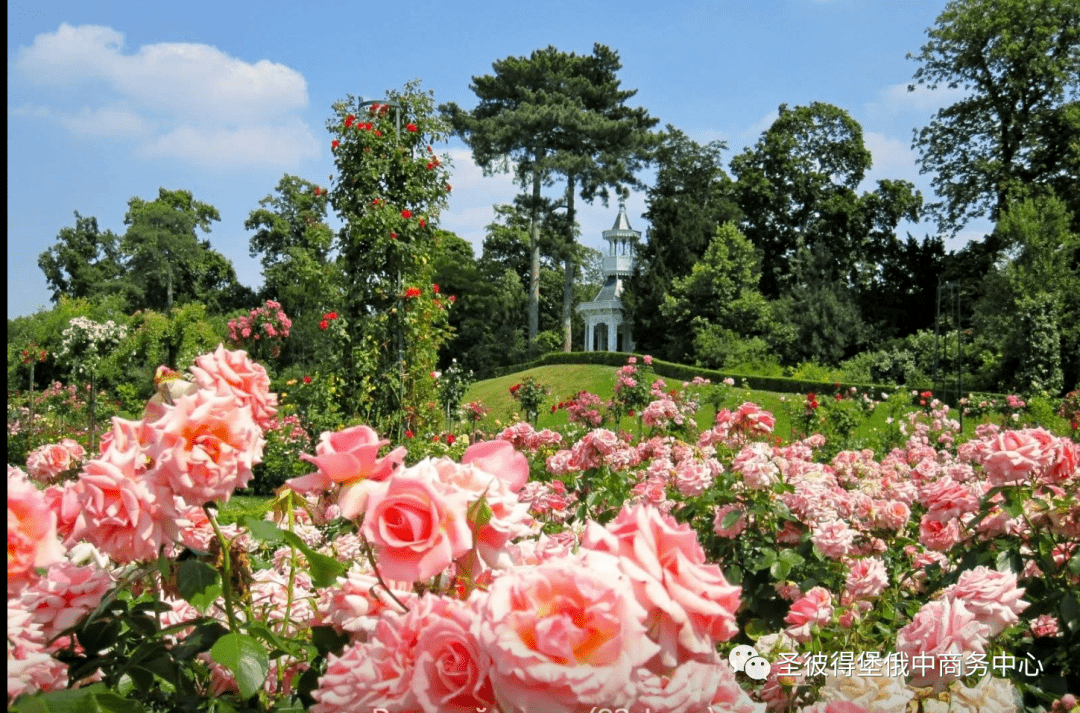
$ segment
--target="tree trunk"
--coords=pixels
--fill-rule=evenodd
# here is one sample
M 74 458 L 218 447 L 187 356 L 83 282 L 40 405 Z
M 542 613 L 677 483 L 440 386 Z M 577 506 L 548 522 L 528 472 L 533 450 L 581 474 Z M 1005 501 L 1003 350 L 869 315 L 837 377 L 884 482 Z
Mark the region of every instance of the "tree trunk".
M 539 211 L 541 184 L 541 176 L 539 171 L 535 171 L 533 177 L 533 203 L 531 212 L 532 228 L 530 244 L 530 280 L 528 298 L 528 342 L 527 346 L 529 355 L 534 356 L 538 331 L 539 313 L 540 269 L 540 222 Z
M 572 320 L 573 292 L 575 269 L 575 241 L 574 228 L 575 224 L 574 207 L 574 176 L 568 176 L 567 193 L 567 206 L 568 234 L 564 264 L 564 277 L 562 315 L 564 339 L 563 346 L 563 352 L 570 352 L 572 345 Z
M 166 299 L 167 297 L 166 311 L 167 315 L 171 311 L 173 300 L 173 276 L 171 266 L 169 266 L 167 270 L 167 292 Z

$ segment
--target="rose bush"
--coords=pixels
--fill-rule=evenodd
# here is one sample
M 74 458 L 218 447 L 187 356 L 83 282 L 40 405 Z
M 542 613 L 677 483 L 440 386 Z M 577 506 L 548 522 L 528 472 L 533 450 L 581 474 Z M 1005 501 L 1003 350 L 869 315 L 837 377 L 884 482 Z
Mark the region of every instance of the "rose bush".
M 396 446 L 365 425 L 323 432 L 308 462 L 314 471 L 275 493 L 266 519 L 221 526 L 215 507 L 249 481 L 276 401 L 245 354 L 221 349 L 196 361 L 191 378 L 136 421 L 119 420 L 75 480 L 41 489 L 9 467 L 9 708 L 28 711 L 79 705 L 107 710 L 319 711 L 646 711 L 962 711 L 1067 710 L 1080 683 L 1080 513 L 1076 442 L 1036 429 L 983 428 L 966 443 L 942 406 L 931 399 L 903 421 L 903 442 L 886 452 L 831 450 L 819 432 L 785 445 L 772 440 L 773 416 L 752 403 L 719 412 L 712 427 L 698 434 L 674 417 L 695 396 L 654 383 L 643 404 L 673 402 L 673 417 L 652 419 L 639 437 L 580 421 L 566 435 L 515 423 L 489 442 Z M 732 669 L 726 655 L 739 644 L 750 645 L 772 665 L 764 682 Z M 617 376 L 627 391 L 636 373 L 623 368 Z

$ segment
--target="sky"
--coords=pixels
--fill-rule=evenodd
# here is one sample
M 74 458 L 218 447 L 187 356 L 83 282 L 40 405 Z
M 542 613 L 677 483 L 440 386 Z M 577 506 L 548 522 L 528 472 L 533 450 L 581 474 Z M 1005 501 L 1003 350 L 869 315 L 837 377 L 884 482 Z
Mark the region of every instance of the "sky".
M 628 102 L 701 142 L 724 140 L 726 161 L 755 143 L 776 117 L 781 103 L 793 107 L 821 100 L 847 110 L 861 125 L 874 163 L 861 189 L 872 190 L 878 178 L 907 179 L 933 201 L 930 175 L 921 175 L 911 145 L 913 131 L 958 98 L 957 90 L 907 90 L 918 64 L 905 55 L 918 52 L 946 0 L 741 0 L 674 3 L 663 9 L 656 2 L 433 2 L 426 0 L 396 3 L 245 1 L 168 3 L 26 1 L 8 4 L 8 318 L 49 308 L 50 291 L 36 260 L 79 215 L 96 217 L 100 229 L 120 234 L 130 198 L 156 199 L 159 188 L 187 190 L 219 210 L 221 219 L 204 238 L 233 262 L 240 282 L 256 289 L 261 285 L 259 259 L 250 257 L 244 221 L 287 172 L 326 186 L 334 167 L 326 125 L 333 103 L 351 96 L 374 100 L 416 78 L 442 103 L 452 101 L 469 110 L 476 105 L 471 78 L 492 73 L 492 62 L 547 47 L 587 55 L 598 42 L 620 53 L 622 87 L 638 91 Z M 484 177 L 465 144 L 456 139 L 435 149 L 451 159 L 453 194 L 439 226 L 469 240 L 478 256 L 495 204 L 510 202 L 519 189 L 508 174 Z M 580 243 L 600 249 L 618 210 L 600 203 L 579 205 Z M 645 191 L 637 190 L 626 201 L 631 227 L 647 233 Z M 990 231 L 990 223 L 978 220 L 945 244 L 954 250 Z M 899 228 L 920 238 L 937 230 L 927 221 Z M 656 175 L 645 171 L 639 177 L 648 186 Z

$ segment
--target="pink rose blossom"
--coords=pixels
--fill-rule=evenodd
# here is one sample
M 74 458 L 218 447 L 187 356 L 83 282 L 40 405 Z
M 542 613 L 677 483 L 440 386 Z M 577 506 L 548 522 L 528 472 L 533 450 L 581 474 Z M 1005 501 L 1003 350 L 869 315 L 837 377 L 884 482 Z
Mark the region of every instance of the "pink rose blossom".
M 18 468 L 8 466 L 8 513 L 8 599 L 39 578 L 34 569 L 48 566 L 61 560 L 66 550 L 58 539 L 56 525 L 57 518 L 44 494 L 35 487 Z
M 1059 620 L 1052 615 L 1047 614 L 1043 614 L 1032 621 L 1030 627 L 1033 637 L 1056 637 L 1061 635 L 1061 629 Z
M 920 522 L 919 542 L 928 548 L 941 552 L 947 551 L 960 542 L 964 538 L 957 520 L 942 521 L 933 517 L 931 513 L 927 513 L 922 518 Z
M 817 524 L 811 536 L 811 540 L 824 556 L 833 559 L 840 559 L 851 552 L 856 532 L 849 527 L 845 522 L 838 520 L 833 520 Z
M 771 487 L 774 483 L 778 482 L 779 468 L 772 460 L 773 453 L 771 447 L 767 443 L 757 442 L 745 446 L 736 457 L 732 464 L 732 470 L 741 473 L 746 484 L 751 490 L 762 490 Z
M 821 587 L 813 587 L 802 598 L 793 603 L 784 620 L 790 626 L 784 631 L 795 640 L 804 643 L 810 640 L 812 632 L 812 628 L 815 624 L 820 628 L 824 628 L 830 623 L 833 613 L 832 596 L 829 591 Z
M 446 600 L 445 610 L 429 620 L 419 633 L 416 645 L 417 653 L 412 681 L 412 691 L 424 713 L 474 713 L 479 709 L 494 708 L 494 696 L 489 675 L 491 658 L 481 650 L 472 630 L 476 615 L 473 608 L 452 600 Z
M 1012 572 L 997 572 L 982 565 L 973 569 L 962 572 L 957 582 L 944 590 L 942 595 L 962 600 L 980 623 L 987 625 L 990 631 L 989 636 L 996 636 L 1005 629 L 1019 621 L 1019 614 L 1029 607 L 1030 603 L 1021 599 L 1026 589 L 1017 586 L 1017 575 Z
M 87 613 L 97 606 L 111 586 L 114 578 L 108 573 L 93 566 L 81 567 L 65 560 L 50 566 L 47 575 L 22 592 L 19 605 L 32 614 L 33 620 L 41 625 L 46 640 L 52 639 L 65 630 L 73 626 Z
M 18 606 L 17 601 L 9 598 L 7 620 L 7 656 L 8 704 L 21 695 L 62 690 L 67 687 L 68 678 L 67 674 L 68 666 L 53 657 L 45 647 L 45 637 L 40 625 L 33 618 L 32 614 Z
M 271 430 L 276 422 L 277 394 L 270 393 L 270 379 L 264 367 L 250 360 L 244 350 L 229 351 L 219 344 L 215 352 L 198 357 L 190 370 L 199 388 L 215 390 L 218 394 L 234 397 L 240 405 L 250 405 L 252 418 L 264 430 Z
M 842 600 L 845 604 L 860 600 L 871 600 L 879 596 L 888 587 L 888 574 L 883 560 L 876 557 L 865 557 L 849 563 L 849 569 L 845 585 L 845 591 Z
M 657 713 L 696 713 L 700 711 L 719 710 L 729 711 L 740 710 L 737 706 L 731 705 L 721 708 L 710 708 L 722 679 L 726 679 L 730 668 L 726 662 L 688 660 L 679 664 L 674 670 L 660 675 L 641 668 L 635 674 L 637 693 L 637 703 L 633 710 L 648 710 Z M 735 700 L 751 706 L 749 698 Z
M 26 465 L 29 476 L 38 481 L 44 483 L 54 480 L 62 473 L 77 464 L 73 461 L 71 450 L 59 443 L 42 446 L 31 452 L 27 458 Z
M 619 555 L 622 570 L 629 576 L 639 601 L 645 606 L 663 651 L 663 665 L 673 665 L 680 649 L 686 649 L 692 654 L 704 654 L 714 650 L 716 642 L 729 640 L 739 632 L 734 616 L 740 604 L 741 587 L 730 585 L 717 565 L 708 563 L 694 530 L 650 505 L 624 506 L 617 517 L 604 528 L 594 522 L 588 523 L 581 547 Z
M 253 476 L 252 467 L 261 461 L 265 441 L 260 428 L 252 419 L 250 406 L 240 406 L 232 396 L 220 396 L 201 388 L 196 394 L 180 397 L 173 406 L 166 407 L 166 414 L 150 425 L 146 452 L 153 461 L 154 467 L 147 475 L 158 485 L 193 505 L 200 505 L 209 501 L 228 501 L 235 489 L 246 486 Z
M 382 573 L 392 579 L 413 581 L 426 580 L 441 572 L 455 559 L 469 551 L 474 543 L 467 516 L 468 492 L 452 491 L 440 483 L 436 471 L 429 461 L 414 466 L 400 471 L 387 481 L 373 484 L 367 496 L 362 533 L 374 547 Z
M 306 494 L 318 494 L 330 489 L 336 483 L 343 484 L 337 500 L 342 516 L 348 519 L 354 519 L 364 510 L 363 495 L 367 489 L 366 481 L 376 482 L 386 480 L 403 461 L 407 452 L 404 447 L 399 447 L 382 457 L 378 457 L 378 451 L 390 441 L 380 438 L 371 427 L 361 425 L 334 432 L 323 432 L 316 447 L 316 455 L 301 454 L 300 458 L 314 464 L 318 469 L 315 473 L 288 480 L 286 484 L 298 492 Z
M 79 506 L 70 540 L 86 539 L 116 563 L 150 560 L 158 556 L 160 548 L 171 544 L 179 539 L 178 513 L 172 495 L 151 486 L 150 482 L 136 474 L 132 455 L 128 461 L 120 464 L 100 459 L 88 462 L 80 474 L 79 481 L 64 494 L 65 508 L 75 501 Z
M 975 613 L 968 609 L 963 600 L 947 597 L 923 605 L 912 621 L 897 632 L 896 651 L 907 655 L 909 660 L 919 655 L 929 656 L 934 666 L 924 671 L 912 672 L 911 685 L 915 687 L 931 686 L 939 693 L 951 681 L 958 677 L 951 668 L 944 671 L 936 664 L 942 654 L 985 654 L 990 630 L 988 626 L 978 621 Z
M 481 470 L 497 476 L 505 482 L 511 491 L 515 493 L 519 491 L 529 478 L 529 467 L 527 458 L 522 454 L 517 452 L 511 444 L 504 440 L 493 440 L 480 442 L 470 445 L 463 454 L 461 461 L 463 465 L 471 463 Z
M 1004 432 L 990 439 L 982 448 L 984 469 L 992 485 L 1005 485 L 1026 481 L 1038 475 L 1055 460 L 1054 448 L 1057 438 L 1042 428 Z
M 492 663 L 490 673 L 499 709 L 504 713 L 526 713 L 542 710 L 546 713 L 569 713 L 597 706 L 628 708 L 634 703 L 633 672 L 654 656 L 659 647 L 646 636 L 646 613 L 634 596 L 631 583 L 620 567 L 619 558 L 605 553 L 589 551 L 579 555 L 551 561 L 496 577 L 485 596 L 478 602 L 479 610 L 471 631 Z

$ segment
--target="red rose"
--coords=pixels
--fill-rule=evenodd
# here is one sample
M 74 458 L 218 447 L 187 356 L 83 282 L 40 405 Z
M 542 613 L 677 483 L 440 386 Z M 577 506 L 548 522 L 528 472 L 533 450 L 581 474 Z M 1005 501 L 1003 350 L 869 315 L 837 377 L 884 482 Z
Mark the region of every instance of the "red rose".
M 381 131 L 375 129 L 374 134 L 377 137 L 381 137 Z
M 420 289 L 415 287 L 411 287 L 406 290 L 404 297 L 409 298 L 420 296 L 421 292 Z
M 446 441 L 448 445 L 452 445 L 455 442 L 456 438 L 454 434 L 447 434 L 446 437 Z
M 406 209 L 401 211 L 401 214 L 403 218 L 408 219 L 412 217 L 412 212 Z
M 432 162 L 428 162 L 426 165 L 426 167 L 428 170 L 432 170 L 434 168 L 434 164 Z
M 406 430 L 405 434 L 406 438 L 413 438 L 414 436 L 413 432 L 410 430 Z
M 422 218 L 419 220 L 419 224 L 421 228 L 427 227 L 426 226 L 426 220 Z
M 355 116 L 351 114 L 346 117 L 345 122 L 345 127 L 347 128 L 351 126 L 354 122 L 355 120 Z
M 328 327 L 328 323 L 326 320 L 322 320 L 324 321 L 321 321 L 319 326 L 321 330 L 326 330 Z
M 397 233 L 395 232 L 391 232 L 390 235 L 391 239 L 397 239 Z
M 336 149 L 338 148 L 340 143 L 339 140 L 333 140 L 332 143 L 332 149 Z
M 408 132 L 412 132 L 414 133 L 418 131 L 418 129 L 416 125 L 412 123 L 409 123 L 406 127 L 406 128 Z
M 334 313 L 333 311 L 329 313 L 329 319 L 331 320 L 335 320 L 339 317 L 338 316 L 335 311 Z
M 440 293 L 439 292 L 439 286 L 438 284 L 434 284 L 432 285 L 433 291 L 436 294 Z
M 451 192 L 452 188 L 451 184 L 446 184 L 445 188 L 447 192 Z
M 455 295 L 451 295 L 449 298 L 450 302 L 453 303 L 456 301 L 456 297 Z
M 305 384 L 309 384 L 312 382 L 312 378 L 308 375 L 303 376 L 303 381 Z
M 521 384 L 515 384 L 509 388 L 510 393 L 515 395 L 517 391 L 521 388 Z

